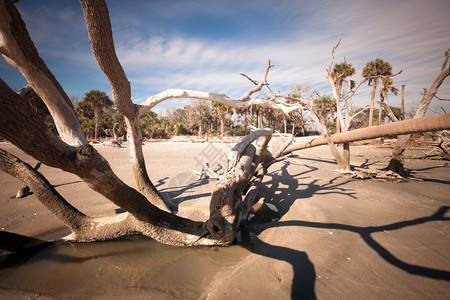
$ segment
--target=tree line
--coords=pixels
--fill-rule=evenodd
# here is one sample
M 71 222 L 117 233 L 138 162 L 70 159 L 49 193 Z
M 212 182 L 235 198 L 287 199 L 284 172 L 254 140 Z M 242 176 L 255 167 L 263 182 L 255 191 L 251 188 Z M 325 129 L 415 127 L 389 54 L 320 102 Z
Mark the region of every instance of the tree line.
M 142 116 L 140 123 L 143 136 L 147 138 L 162 138 L 181 135 L 216 136 L 244 136 L 250 132 L 249 126 L 260 128 L 270 128 L 276 131 L 287 133 L 292 133 L 298 136 L 315 135 L 323 132 L 322 126 L 331 134 L 341 132 L 336 97 L 321 95 L 306 85 L 297 85 L 292 87 L 290 95 L 294 98 L 302 98 L 306 92 L 314 95 L 310 99 L 310 104 L 286 114 L 280 109 L 262 106 L 257 104 L 242 108 L 236 108 L 217 102 L 209 102 L 198 100 L 193 100 L 190 105 L 180 108 L 167 108 L 164 116 L 159 116 L 154 111 L 149 111 Z M 92 90 L 84 94 L 83 100 L 73 96 L 71 100 L 85 135 L 91 140 L 97 141 L 101 138 L 110 138 L 125 137 L 126 133 L 125 117 L 116 109 L 106 92 L 98 90 Z M 355 115 L 351 123 L 351 129 L 355 129 L 384 123 L 391 120 L 383 106 L 389 92 L 397 95 L 398 89 L 393 84 L 391 63 L 379 58 L 367 63 L 361 72 L 362 78 L 369 78 L 368 83 L 371 87 L 369 111 L 365 108 L 347 107 L 351 115 Z M 351 63 L 344 62 L 334 65 L 331 75 L 340 93 L 344 83 L 348 84 L 350 91 L 355 85 L 355 81 L 346 79 L 357 72 Z M 44 103 L 37 95 L 27 98 L 30 105 L 34 108 L 50 127 L 56 128 L 51 115 Z M 405 119 L 405 112 L 399 107 L 388 106 L 398 120 Z M 380 109 L 375 108 L 375 100 L 377 90 L 379 94 Z M 295 100 L 285 100 L 292 104 Z M 227 97 L 224 93 L 219 95 Z M 313 115 L 318 116 L 315 120 Z
M 252 207 L 258 200 L 258 192 L 269 167 L 288 153 L 328 143 L 340 170 L 350 171 L 349 142 L 385 136 L 400 135 L 391 158 L 403 166 L 403 151 L 410 134 L 420 132 L 449 129 L 450 114 L 424 118 L 428 106 L 446 77 L 450 76 L 450 48 L 446 50 L 441 71 L 423 96 L 413 120 L 400 121 L 380 126 L 351 130 L 355 123 L 367 110 L 354 111 L 351 100 L 358 87 L 367 81 L 372 87 L 368 121 L 373 123 L 377 82 L 394 77 L 392 70 L 384 67 L 377 71 L 377 65 L 384 65 L 377 61 L 363 69 L 359 83 L 348 79 L 357 72 L 349 63 L 334 64 L 334 53 L 340 42 L 332 49 L 332 58 L 326 74 L 332 90 L 336 108 L 325 96 L 305 87 L 298 86 L 288 95 L 277 94 L 270 89 L 267 76 L 272 64 L 268 61 L 261 80 L 255 80 L 243 74 L 252 83 L 252 87 L 236 100 L 216 93 L 178 89 L 170 89 L 149 97 L 144 103 L 138 105 L 131 102 L 131 85 L 116 55 L 108 11 L 105 0 L 80 0 L 93 53 L 99 65 L 109 80 L 114 98 L 114 107 L 102 91 L 88 92 L 75 109 L 69 98 L 39 55 L 35 46 L 17 9 L 12 1 L 0 1 L 0 10 L 10 22 L 0 22 L 0 53 L 26 77 L 31 87 L 43 100 L 53 119 L 54 129 L 49 128 L 45 119 L 25 100 L 25 96 L 12 90 L 4 81 L 0 80 L 0 135 L 44 165 L 60 169 L 78 176 L 90 187 L 126 212 L 107 216 L 89 216 L 79 210 L 62 196 L 41 173 L 7 151 L 0 149 L 0 170 L 22 180 L 33 192 L 37 199 L 65 224 L 72 232 L 62 240 L 77 242 L 87 242 L 111 239 L 133 235 L 143 235 L 165 244 L 183 246 L 216 245 L 229 245 L 249 215 Z M 262 129 L 251 132 L 232 148 L 222 174 L 211 193 L 209 220 L 202 222 L 184 218 L 172 213 L 169 199 L 164 198 L 149 177 L 142 147 L 143 125 L 151 108 L 170 98 L 187 98 L 208 100 L 217 103 L 210 106 L 210 114 L 199 113 L 197 120 L 188 114 L 188 120 L 196 122 L 197 134 L 202 134 L 213 127 L 224 134 L 231 111 L 227 106 L 232 106 L 235 113 L 243 115 L 242 125 L 255 124 L 259 127 L 271 126 L 276 121 L 265 113 L 263 108 L 280 109 L 284 112 L 279 121 L 287 132 L 289 115 L 303 113 L 314 120 L 322 136 L 307 142 L 297 141 L 292 144 L 292 138 L 273 154 L 268 147 L 273 134 L 272 129 Z M 135 180 L 135 187 L 128 185 L 117 176 L 106 159 L 89 143 L 79 118 L 93 121 L 94 139 L 103 133 L 100 121 L 110 113 L 112 128 L 118 130 L 120 118 L 113 120 L 115 108 L 123 116 L 126 126 L 130 162 Z M 7 249 L 21 248 L 27 238 L 12 234 Z M 268 99 L 251 97 L 263 89 L 271 95 Z M 338 133 L 331 135 L 326 122 L 334 122 Z M 389 107 L 378 102 L 393 120 L 397 119 Z M 343 144 L 342 156 L 336 149 L 337 144 Z M 203 118 L 206 116 L 216 117 L 214 123 Z M 101 99 L 91 102 L 91 94 Z M 183 115 L 184 107 L 178 114 Z
M 276 131 L 287 133 L 293 133 L 297 136 L 315 135 L 319 133 L 307 109 L 299 109 L 286 114 L 280 109 L 264 107 L 260 105 L 253 105 L 249 107 L 238 109 L 216 102 L 211 103 L 199 100 L 193 100 L 190 104 L 180 108 L 175 107 L 167 108 L 164 115 L 160 116 L 153 111 L 147 111 L 139 121 L 144 138 L 164 138 L 183 135 L 212 136 L 244 136 L 250 132 L 249 126 L 260 128 L 270 128 Z M 87 137 L 92 140 L 122 137 L 126 136 L 126 126 L 124 117 L 114 106 L 112 101 L 105 92 L 98 90 L 91 90 L 85 94 L 83 99 L 72 97 L 72 103 L 76 110 L 82 128 Z M 336 100 L 329 96 L 318 96 L 312 100 L 312 111 L 319 116 L 320 122 L 324 124 L 331 134 L 339 132 L 336 108 Z M 370 113 L 362 108 L 353 108 L 353 113 L 362 112 L 353 121 L 353 128 L 355 129 L 369 126 L 373 123 L 382 124 L 389 120 L 386 110 L 373 109 L 371 119 Z M 43 102 L 38 96 L 29 97 L 29 103 L 46 121 L 50 127 L 55 127 L 51 116 Z M 389 106 L 391 110 L 398 119 L 402 119 L 402 112 L 400 107 Z M 380 91 L 380 99 L 385 99 L 385 85 Z

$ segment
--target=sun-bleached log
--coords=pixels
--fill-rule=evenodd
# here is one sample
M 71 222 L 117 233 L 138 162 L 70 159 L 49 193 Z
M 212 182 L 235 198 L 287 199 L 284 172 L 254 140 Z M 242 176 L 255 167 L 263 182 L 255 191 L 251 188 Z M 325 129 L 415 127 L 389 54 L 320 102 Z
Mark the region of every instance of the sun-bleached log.
M 266 107 L 280 109 L 286 114 L 288 114 L 293 111 L 303 107 L 300 105 L 291 105 L 279 100 L 279 98 L 283 99 L 287 99 L 285 96 L 277 95 L 270 90 L 267 80 L 268 72 L 272 66 L 269 59 L 268 61 L 263 76 L 262 80 L 259 82 L 242 73 L 240 75 L 244 76 L 256 86 L 250 89 L 237 99 L 231 99 L 225 96 L 223 96 L 217 93 L 182 89 L 169 89 L 155 95 L 151 96 L 145 100 L 142 104 L 138 105 L 139 108 L 138 115 L 141 116 L 147 112 L 156 105 L 168 99 L 180 98 L 197 99 L 217 102 L 235 108 L 242 108 L 249 107 L 253 105 L 259 105 Z M 251 96 L 262 89 L 264 86 L 274 96 L 270 99 L 255 98 L 251 99 Z
M 339 143 L 350 142 L 368 139 L 377 138 L 381 136 L 392 136 L 416 133 L 421 132 L 434 131 L 450 129 L 450 114 L 441 114 L 422 118 L 405 120 L 388 124 L 381 125 L 363 128 L 346 132 L 333 135 L 331 137 L 332 143 Z M 283 155 L 299 150 L 318 146 L 327 144 L 326 138 L 321 136 L 306 142 L 302 142 L 296 143 L 288 147 L 283 153 Z
M 234 100 L 220 95 L 216 93 L 181 89 L 169 89 L 148 98 L 143 103 L 139 105 L 139 115 L 141 116 L 158 104 L 168 99 L 181 98 L 197 99 L 217 102 L 235 108 L 245 108 L 254 105 L 260 105 L 266 107 L 281 109 L 286 114 L 303 107 L 299 105 L 290 105 L 277 100 L 255 98 L 247 101 L 241 100 Z

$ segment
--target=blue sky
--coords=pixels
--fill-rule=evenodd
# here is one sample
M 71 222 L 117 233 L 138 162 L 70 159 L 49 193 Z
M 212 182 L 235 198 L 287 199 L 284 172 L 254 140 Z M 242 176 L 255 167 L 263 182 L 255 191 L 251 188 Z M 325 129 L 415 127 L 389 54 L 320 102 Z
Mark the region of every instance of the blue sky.
M 413 105 L 419 102 L 424 87 L 429 87 L 439 71 L 443 60 L 443 52 L 450 43 L 450 4 L 449 0 L 346 1 L 314 0 L 310 1 L 266 0 L 217 1 L 213 0 L 183 1 L 178 0 L 126 1 L 107 1 L 111 18 L 117 54 L 132 85 L 132 100 L 139 104 L 149 96 L 170 88 L 181 88 L 224 93 L 235 99 L 252 87 L 250 81 L 237 74 L 241 72 L 259 80 L 269 58 L 275 66 L 268 75 L 272 90 L 288 93 L 293 84 L 310 84 L 320 92 L 332 95 L 324 73 L 330 61 L 331 48 L 342 38 L 341 45 L 335 52 L 336 62 L 343 62 L 344 58 L 356 68 L 357 73 L 352 79 L 359 81 L 361 70 L 368 61 L 380 58 L 391 62 L 394 72 L 404 71 L 393 80 L 396 86 L 406 83 L 406 105 Z M 83 97 L 84 93 L 92 89 L 100 89 L 111 95 L 111 90 L 91 51 L 79 1 L 59 0 L 21 0 L 17 5 L 40 54 L 69 96 Z M 0 63 L 0 77 L 16 90 L 26 84 L 25 80 L 2 59 Z M 363 107 L 370 101 L 370 91 L 365 85 L 354 97 L 354 105 Z M 160 113 L 168 106 L 185 105 L 188 101 L 178 99 L 164 102 L 155 108 Z M 438 93 L 441 97 L 450 98 L 450 79 L 446 80 Z M 434 100 L 433 109 L 442 106 L 450 112 L 450 103 Z M 400 96 L 390 95 L 387 101 L 391 105 L 399 106 Z

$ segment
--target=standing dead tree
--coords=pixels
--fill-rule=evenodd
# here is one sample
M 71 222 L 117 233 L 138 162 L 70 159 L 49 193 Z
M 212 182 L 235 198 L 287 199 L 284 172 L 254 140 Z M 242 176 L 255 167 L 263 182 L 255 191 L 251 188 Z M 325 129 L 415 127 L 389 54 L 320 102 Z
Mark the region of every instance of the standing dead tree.
M 358 83 L 347 78 L 355 74 L 355 70 L 351 64 L 346 62 L 339 64 L 335 64 L 335 51 L 339 46 L 341 41 L 340 39 L 332 49 L 331 54 L 331 61 L 326 71 L 326 77 L 332 89 L 332 93 L 336 104 L 337 133 L 349 131 L 353 120 L 366 109 L 369 107 L 363 109 L 352 115 L 352 98 L 362 84 L 367 81 L 370 77 L 362 77 Z M 298 86 L 293 88 L 293 92 L 290 96 L 306 106 L 309 111 L 311 117 L 320 131 L 322 135 L 327 141 L 327 143 L 338 165 L 338 170 L 345 172 L 350 172 L 350 147 L 349 142 L 344 142 L 342 153 L 339 152 L 337 146 L 330 137 L 330 133 L 328 132 L 325 124 L 318 115 L 314 108 L 312 103 L 314 97 L 323 97 L 316 90 L 312 94 Z
M 52 133 L 26 102 L 10 89 L 4 82 L 0 80 L 0 134 L 25 152 L 45 164 L 78 175 L 93 189 L 107 198 L 127 212 L 116 216 L 97 218 L 87 216 L 68 203 L 39 172 L 4 150 L 0 150 L 0 169 L 24 181 L 46 207 L 62 220 L 73 233 L 65 239 L 73 241 L 89 241 L 109 239 L 134 234 L 143 234 L 163 243 L 174 245 L 224 245 L 232 242 L 240 222 L 244 217 L 241 212 L 243 206 L 239 204 L 244 195 L 240 194 L 252 178 L 252 170 L 262 163 L 259 153 L 266 152 L 266 142 L 261 149 L 250 144 L 261 136 L 270 141 L 271 132 L 264 130 L 255 132 L 238 144 L 232 154 L 227 172 L 213 193 L 210 219 L 207 223 L 196 222 L 176 216 L 164 210 L 168 210 L 161 195 L 154 186 L 148 176 L 142 151 L 142 137 L 139 126 L 139 118 L 154 105 L 167 99 L 184 97 L 215 101 L 239 108 L 257 104 L 291 110 L 299 106 L 290 107 L 280 102 L 261 99 L 250 99 L 251 95 L 267 85 L 267 75 L 272 65 L 268 62 L 262 81 L 237 100 L 231 100 L 217 94 L 182 90 L 169 90 L 149 98 L 143 105 L 132 104 L 130 85 L 115 53 L 108 11 L 104 0 L 81 1 L 91 45 L 97 61 L 111 83 L 114 105 L 125 116 L 131 160 L 137 185 L 137 191 L 126 185 L 116 176 L 105 159 L 91 146 L 87 143 L 70 101 L 39 55 L 14 4 L 8 0 L 1 0 L 0 5 L 1 54 L 6 60 L 24 74 L 33 89 L 44 100 L 57 124 L 59 137 Z M 232 219 L 232 233 L 228 230 Z
M 334 53 L 340 44 L 340 39 L 337 44 L 333 47 L 331 55 L 331 62 L 329 66 L 326 70 L 326 76 L 331 87 L 332 91 L 337 107 L 336 112 L 339 126 L 338 126 L 338 131 L 343 133 L 349 131 L 353 120 L 366 109 L 371 107 L 368 106 L 352 115 L 352 99 L 355 93 L 364 82 L 381 78 L 387 79 L 396 76 L 402 72 L 402 70 L 395 74 L 392 74 L 388 77 L 380 75 L 374 76 L 363 75 L 361 79 L 358 83 L 352 80 L 347 80 L 346 78 L 355 74 L 355 70 L 352 65 L 345 62 L 340 64 L 334 64 Z M 342 171 L 350 171 L 350 146 L 349 142 L 344 142 L 342 154 L 339 153 L 330 138 L 329 141 L 329 145 L 335 158 L 338 163 L 338 169 Z M 348 89 L 344 89 L 344 83 L 346 84 Z
M 283 151 L 272 154 L 266 149 L 272 135 L 271 130 L 258 130 L 248 135 L 235 145 L 229 155 L 226 171 L 219 180 L 212 193 L 209 219 L 205 222 L 198 222 L 177 216 L 169 212 L 163 198 L 152 183 L 147 173 L 142 148 L 142 137 L 139 125 L 139 118 L 154 105 L 169 98 L 192 98 L 220 102 L 236 108 L 247 107 L 254 104 L 280 108 L 286 112 L 299 108 L 294 105 L 286 105 L 275 96 L 271 99 L 250 99 L 251 95 L 263 88 L 269 89 L 267 77 L 271 65 L 269 60 L 261 81 L 250 80 L 256 85 L 237 100 L 232 100 L 213 93 L 184 90 L 169 90 L 151 97 L 142 105 L 132 104 L 130 84 L 116 56 L 108 11 L 104 0 L 81 0 L 90 42 L 97 61 L 110 82 L 115 107 L 124 115 L 126 121 L 130 155 L 137 189 L 129 187 L 115 174 L 106 160 L 87 142 L 70 101 L 59 84 L 43 62 L 30 38 L 22 18 L 11 0 L 0 0 L 0 51 L 5 59 L 23 74 L 33 89 L 44 101 L 55 121 L 59 136 L 49 129 L 32 108 L 0 79 L 0 135 L 43 164 L 77 175 L 93 189 L 127 212 L 117 215 L 101 217 L 90 217 L 73 206 L 57 192 L 44 176 L 32 167 L 6 151 L 0 148 L 0 170 L 18 178 L 29 186 L 39 200 L 70 229 L 72 233 L 64 240 L 84 242 L 111 239 L 138 234 L 147 236 L 165 244 L 183 246 L 210 245 L 228 245 L 233 241 L 242 220 L 245 220 L 257 196 L 258 188 L 268 168 Z M 419 130 L 436 130 L 422 125 Z M 416 120 L 420 125 L 428 121 Z M 398 131 L 403 134 L 412 131 Z
M 444 55 L 444 60 L 440 72 L 431 85 L 429 89 L 424 89 L 423 96 L 419 104 L 419 106 L 414 116 L 415 119 L 424 117 L 429 106 L 432 100 L 436 95 L 437 91 L 444 81 L 450 74 L 450 47 L 445 50 Z M 401 135 L 397 137 L 397 141 L 393 149 L 389 165 L 384 169 L 388 170 L 393 171 L 406 178 L 407 174 L 404 168 L 404 153 L 408 141 L 411 136 L 410 134 L 406 135 Z M 389 107 L 385 107 L 388 111 L 389 115 L 394 115 L 390 111 Z

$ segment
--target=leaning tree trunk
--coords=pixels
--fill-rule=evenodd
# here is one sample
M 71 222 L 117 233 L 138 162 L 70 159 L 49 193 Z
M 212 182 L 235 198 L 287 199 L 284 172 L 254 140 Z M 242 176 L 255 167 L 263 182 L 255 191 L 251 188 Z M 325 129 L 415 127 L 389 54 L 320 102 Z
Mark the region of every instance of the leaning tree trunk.
M 198 241 L 199 237 L 203 235 L 204 230 L 201 223 L 181 218 L 163 211 L 153 205 L 140 193 L 127 185 L 116 176 L 105 159 L 90 145 L 83 145 L 77 148 L 68 145 L 53 134 L 32 108 L 7 86 L 4 82 L 0 80 L 0 135 L 34 158 L 49 166 L 58 168 L 77 175 L 93 189 L 101 194 L 118 206 L 128 212 L 126 218 L 120 219 L 109 218 L 101 219 L 86 218 L 74 210 L 74 218 L 65 219 L 67 209 L 71 209 L 69 205 L 62 205 L 62 197 L 56 194 L 49 183 L 42 184 L 39 174 L 28 165 L 25 171 L 15 172 L 16 168 L 23 170 L 20 166 L 21 162 L 17 159 L 5 154 L 0 162 L 2 170 L 24 181 L 38 197 L 44 205 L 56 215 L 63 214 L 60 218 L 74 232 L 69 240 L 82 241 L 100 240 L 123 236 L 131 232 L 139 232 L 161 242 L 176 245 L 192 245 L 196 243 L 212 244 L 217 243 L 206 238 L 202 241 Z M 10 167 L 13 163 L 14 168 Z
M 16 157 L 0 149 L 0 169 L 24 181 L 33 191 L 39 200 L 73 232 L 65 240 L 84 242 L 111 239 L 129 235 L 140 234 L 150 237 L 162 243 L 181 246 L 210 245 L 228 245 L 233 241 L 239 227 L 240 222 L 246 218 L 244 214 L 249 205 L 253 204 L 255 197 L 254 189 L 249 189 L 252 195 L 243 193 L 251 182 L 258 166 L 272 162 L 272 156 L 266 148 L 272 134 L 271 130 L 262 130 L 252 133 L 235 146 L 230 153 L 226 172 L 219 181 L 212 194 L 209 220 L 205 223 L 185 219 L 160 210 L 152 204 L 140 193 L 126 185 L 115 175 L 106 160 L 91 145 L 83 145 L 77 148 L 71 147 L 56 137 L 27 103 L 0 81 L 0 134 L 28 154 L 48 165 L 77 175 L 93 189 L 100 193 L 127 212 L 109 217 L 93 218 L 85 215 L 67 202 L 40 173 Z M 253 147 L 252 142 L 259 137 L 265 137 L 266 142 L 259 148 Z
M 84 14 L 90 42 L 95 56 L 99 65 L 107 77 L 112 88 L 113 101 L 117 109 L 124 115 L 127 126 L 127 137 L 130 144 L 129 148 L 131 161 L 133 166 L 133 171 L 137 184 L 138 190 L 144 194 L 151 202 L 166 211 L 170 211 L 163 198 L 154 186 L 149 177 L 147 172 L 142 149 L 142 138 L 139 126 L 139 119 L 138 110 L 131 100 L 131 89 L 130 84 L 115 52 L 111 27 L 108 10 L 104 1 L 94 1 L 80 0 Z
M 429 105 L 436 94 L 439 88 L 444 81 L 450 74 L 450 65 L 449 61 L 450 55 L 450 48 L 447 48 L 445 52 L 445 56 L 441 71 L 432 84 L 428 91 L 424 88 L 424 94 L 417 110 L 415 114 L 414 119 L 419 118 L 423 118 L 425 115 Z M 407 174 L 404 168 L 404 153 L 408 141 L 412 134 L 407 135 L 401 135 L 397 137 L 397 141 L 393 149 L 389 165 L 384 169 L 387 170 L 393 171 L 406 178 Z
M 382 123 L 382 119 L 383 107 L 381 103 L 380 102 L 379 110 L 378 121 L 378 125 L 381 125 Z M 384 102 L 384 100 L 382 99 L 379 100 L 382 102 Z

